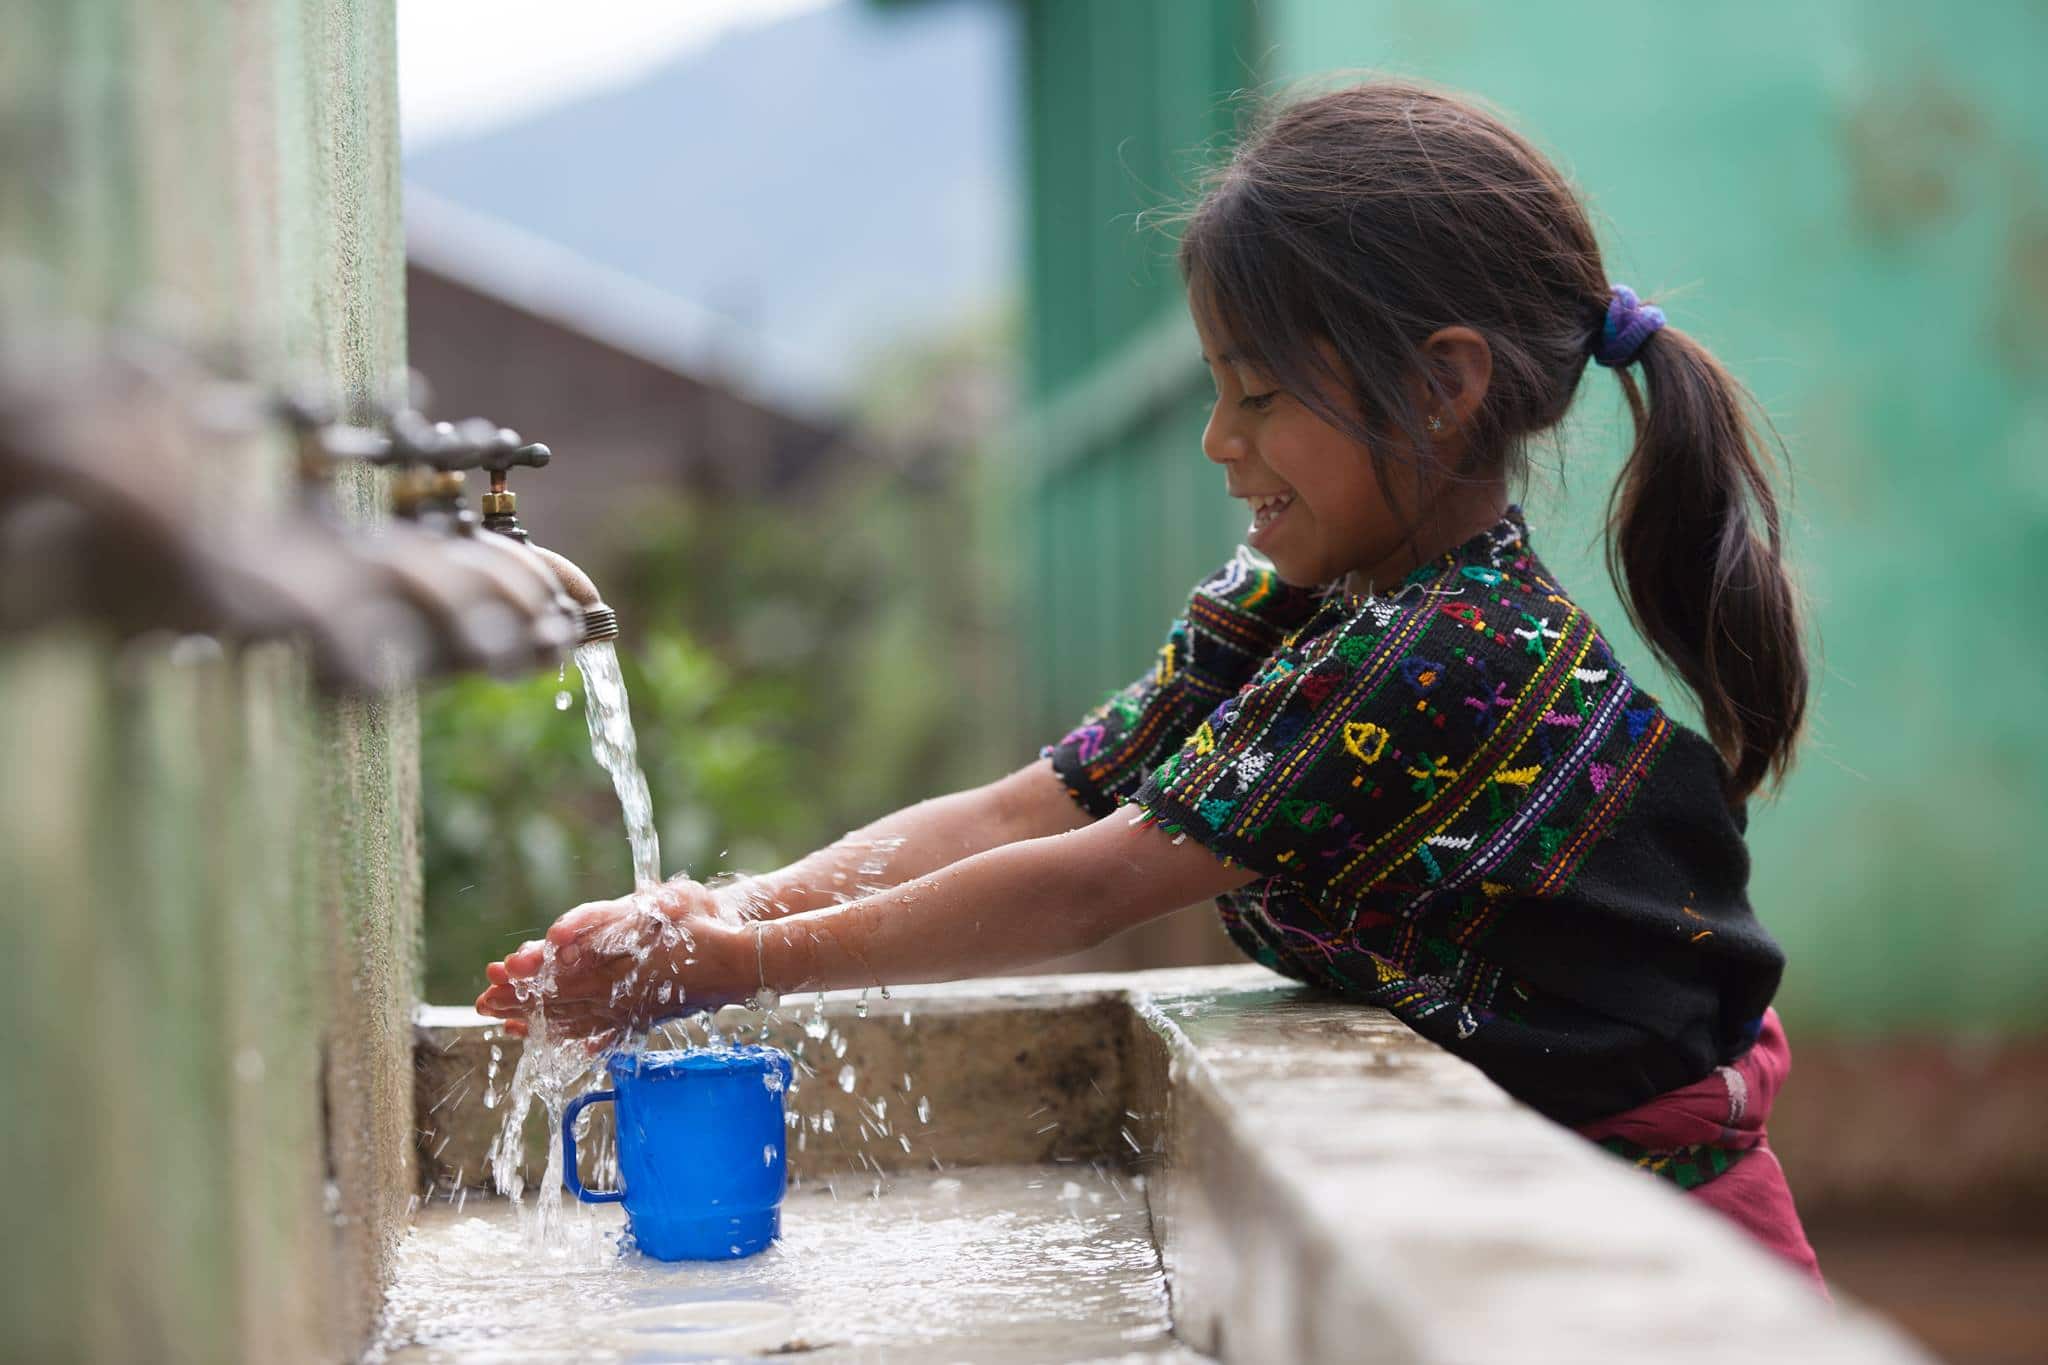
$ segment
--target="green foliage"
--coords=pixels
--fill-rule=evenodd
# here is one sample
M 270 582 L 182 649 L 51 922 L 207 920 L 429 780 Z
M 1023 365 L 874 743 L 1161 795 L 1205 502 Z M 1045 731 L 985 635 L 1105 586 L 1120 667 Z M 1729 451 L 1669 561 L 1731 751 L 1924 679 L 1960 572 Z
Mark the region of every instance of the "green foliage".
M 426 998 L 461 1001 L 481 989 L 481 964 L 539 932 L 558 913 L 583 900 L 619 895 L 630 887 L 630 862 L 617 800 L 590 751 L 580 679 L 572 665 L 564 683 L 548 675 L 510 683 L 467 678 L 435 689 L 422 699 L 422 746 L 427 905 Z M 663 629 L 623 642 L 620 655 L 654 803 L 665 869 L 707 873 L 717 866 L 761 867 L 813 834 L 813 821 L 800 797 L 797 757 L 785 740 L 797 701 L 784 686 L 737 687 L 731 670 L 685 633 Z M 555 693 L 565 685 L 574 697 L 569 710 L 556 710 Z
M 625 628 L 618 647 L 668 875 L 768 870 L 905 803 L 987 778 L 1029 756 L 1028 738 L 1007 728 L 1014 706 L 990 495 L 975 432 L 995 425 L 985 391 L 1006 336 L 1001 320 L 888 357 L 866 387 L 865 448 L 789 502 L 636 496 L 611 557 L 590 567 Z M 421 699 L 426 882 L 425 999 L 464 1002 L 481 990 L 481 968 L 582 900 L 624 894 L 631 875 L 619 804 L 590 752 L 578 676 L 571 666 L 572 708 L 557 711 L 553 675 L 506 683 L 466 678 L 431 689 Z M 962 393 L 981 402 L 981 417 L 961 419 Z

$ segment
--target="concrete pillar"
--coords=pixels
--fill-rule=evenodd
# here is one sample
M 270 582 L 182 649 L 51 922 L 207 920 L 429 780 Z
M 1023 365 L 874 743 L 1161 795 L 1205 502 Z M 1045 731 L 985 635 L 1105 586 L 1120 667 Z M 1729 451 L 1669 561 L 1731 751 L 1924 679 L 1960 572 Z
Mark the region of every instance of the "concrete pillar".
M 0 1312 L 10 1353 L 24 1359 L 291 1360 L 353 1358 L 367 1338 L 411 1188 L 409 1024 L 418 915 L 416 716 L 410 695 L 333 706 L 312 699 L 298 657 L 282 644 L 228 651 L 192 638 L 121 645 L 86 623 L 0 642 L 0 1024 L 1 1165 L 11 1188 L 0 1274 Z M 383 386 L 403 358 L 393 19 L 390 0 L 0 0 L 0 266 L 36 266 L 48 323 L 131 324 L 235 351 L 264 380 L 319 376 L 358 399 Z M 282 496 L 287 452 L 281 435 L 150 449 L 221 515 L 258 513 Z M 379 491 L 366 480 L 350 485 L 353 506 L 371 516 Z

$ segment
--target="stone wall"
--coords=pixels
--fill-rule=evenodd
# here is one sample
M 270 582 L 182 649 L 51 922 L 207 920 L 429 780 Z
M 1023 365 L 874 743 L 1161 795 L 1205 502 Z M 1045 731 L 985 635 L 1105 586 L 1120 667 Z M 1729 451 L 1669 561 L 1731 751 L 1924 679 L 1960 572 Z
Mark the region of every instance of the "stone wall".
M 411 1190 L 409 1017 L 418 901 L 416 719 L 409 695 L 334 706 L 312 698 L 300 659 L 284 645 L 228 650 L 200 636 L 121 643 L 83 621 L 0 642 L 0 952 L 11 970 L 0 1000 L 6 1116 L 0 1159 L 12 1182 L 0 1284 L 6 1354 L 18 1359 L 297 1360 L 353 1358 L 366 1338 Z M 234 363 L 265 382 L 318 377 L 357 399 L 382 386 L 404 356 L 392 12 L 384 0 L 0 0 L 0 249 L 12 326 L 136 328 Z M 138 460 L 171 465 L 211 516 L 258 514 L 284 495 L 288 453 L 281 434 L 195 442 L 112 412 Z M 367 515 L 379 492 L 367 478 L 349 486 L 352 506 Z

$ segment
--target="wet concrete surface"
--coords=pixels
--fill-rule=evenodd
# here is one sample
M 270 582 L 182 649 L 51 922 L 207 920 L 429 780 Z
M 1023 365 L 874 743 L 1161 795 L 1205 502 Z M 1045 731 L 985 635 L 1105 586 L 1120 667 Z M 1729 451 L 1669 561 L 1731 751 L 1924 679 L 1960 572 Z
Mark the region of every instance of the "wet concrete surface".
M 515 1227 L 448 1223 L 448 1195 L 477 1210 L 478 1138 L 494 1127 L 475 1085 L 496 1042 L 467 1011 L 432 1012 L 420 1026 L 422 1167 L 433 1193 L 390 1319 L 405 1360 L 555 1359 L 566 1345 L 591 1359 L 746 1359 L 781 1348 L 826 1359 L 1091 1360 L 1150 1353 L 1172 1359 L 1397 1363 L 1796 1360 L 1806 1365 L 1915 1365 L 1929 1358 L 1905 1336 L 1846 1297 L 1837 1313 L 1727 1222 L 1515 1102 L 1478 1071 L 1379 1011 L 1318 995 L 1253 966 L 910 987 L 865 1015 L 856 999 L 833 999 L 799 1019 L 754 1020 L 816 1061 L 792 1096 L 790 1240 L 763 1268 L 630 1273 L 585 1262 L 574 1290 L 547 1289 Z M 496 1312 L 531 1301 L 547 1307 L 530 1321 L 548 1350 L 522 1357 L 517 1333 L 478 1338 Z M 493 1255 L 513 1269 L 490 1289 L 479 1270 Z M 979 1213 L 952 1215 L 934 1199 L 978 1200 Z M 478 1299 L 442 1263 L 479 1280 Z
M 670 1361 L 989 1362 L 1125 1361 L 1187 1365 L 1208 1359 L 1181 1346 L 1171 1335 L 1169 1305 L 1141 1182 L 1094 1167 L 994 1166 L 865 1178 L 844 1174 L 794 1188 L 785 1200 L 783 1240 L 758 1256 L 732 1262 L 664 1264 L 617 1248 L 623 1218 L 615 1206 L 571 1209 L 564 1245 L 545 1253 L 530 1246 L 517 1207 L 504 1200 L 462 1195 L 426 1206 L 398 1253 L 398 1274 L 377 1359 L 404 1365 L 461 1365 L 489 1361 L 666 1362 Z

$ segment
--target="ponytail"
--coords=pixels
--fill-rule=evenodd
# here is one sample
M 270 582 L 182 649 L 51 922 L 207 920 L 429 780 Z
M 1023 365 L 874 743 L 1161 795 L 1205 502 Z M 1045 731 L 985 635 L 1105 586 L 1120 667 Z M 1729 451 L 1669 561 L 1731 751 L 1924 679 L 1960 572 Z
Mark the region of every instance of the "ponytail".
M 1748 395 L 1703 346 L 1674 329 L 1660 326 L 1631 349 L 1644 383 L 1624 368 L 1616 368 L 1634 420 L 1635 442 L 1608 502 L 1607 565 L 1632 620 L 1646 643 L 1686 683 L 1699 701 L 1706 730 L 1729 768 L 1726 796 L 1731 806 L 1744 800 L 1769 777 L 1780 783 L 1790 767 L 1808 703 L 1809 679 L 1797 593 L 1782 559 L 1779 507 L 1767 473 L 1768 447 L 1748 412 Z
M 1429 375 L 1424 340 L 1451 324 L 1476 330 L 1490 346 L 1491 370 L 1483 400 L 1464 427 L 1460 467 L 1440 466 L 1433 442 L 1418 430 L 1411 442 L 1387 442 L 1367 426 L 1344 432 L 1367 447 L 1383 476 L 1409 444 L 1445 479 L 1526 473 L 1529 439 L 1563 422 L 1591 359 L 1617 370 L 1634 417 L 1635 445 L 1608 505 L 1608 569 L 1642 638 L 1699 699 L 1706 731 L 1726 764 L 1726 797 L 1734 805 L 1789 769 L 1806 710 L 1809 682 L 1796 594 L 1781 558 L 1779 507 L 1768 476 L 1769 432 L 1750 422 L 1746 394 L 1700 345 L 1666 326 L 1662 312 L 1607 276 L 1595 232 L 1571 184 L 1526 140 L 1477 104 L 1414 82 L 1377 79 L 1271 109 L 1213 178 L 1179 234 L 1178 265 L 1203 307 L 1280 388 L 1308 396 L 1326 387 L 1329 344 L 1358 409 L 1370 414 L 1412 414 L 1416 379 Z

